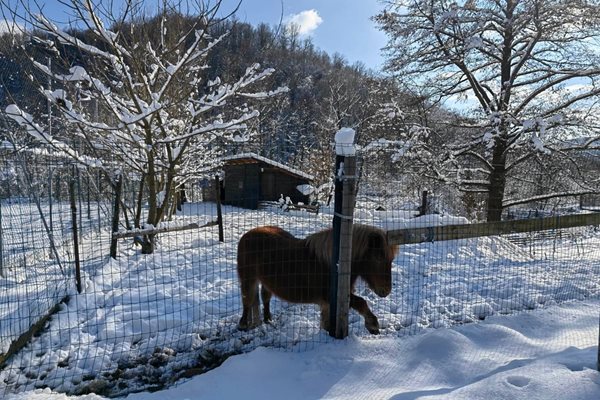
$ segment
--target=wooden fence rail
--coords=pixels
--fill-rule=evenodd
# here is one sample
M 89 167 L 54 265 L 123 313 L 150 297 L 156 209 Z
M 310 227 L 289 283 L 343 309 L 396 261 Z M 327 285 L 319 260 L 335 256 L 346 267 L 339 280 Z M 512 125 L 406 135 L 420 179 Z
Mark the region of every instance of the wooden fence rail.
M 169 233 L 188 230 L 193 229 L 197 229 L 219 225 L 219 221 L 211 221 L 202 225 L 195 223 L 190 223 L 185 225 L 168 227 L 170 226 L 156 228 L 140 229 L 128 231 L 122 231 L 114 232 L 112 235 L 113 240 L 133 237 L 147 235 L 165 233 Z
M 452 225 L 418 228 L 412 228 L 396 230 L 391 230 L 387 232 L 388 240 L 391 244 L 411 244 L 427 242 L 442 241 L 488 236 L 549 230 L 579 227 L 593 225 L 600 225 L 600 213 L 595 213 L 559 216 L 535 219 L 515 220 L 469 224 Z

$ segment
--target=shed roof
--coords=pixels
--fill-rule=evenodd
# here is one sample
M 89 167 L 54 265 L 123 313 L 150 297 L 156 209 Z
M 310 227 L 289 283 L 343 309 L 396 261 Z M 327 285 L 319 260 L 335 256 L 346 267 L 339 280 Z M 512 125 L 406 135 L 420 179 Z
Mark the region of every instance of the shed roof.
M 278 162 L 256 154 L 254 153 L 244 153 L 242 154 L 238 154 L 236 155 L 223 157 L 221 160 L 227 164 L 245 164 L 249 163 L 262 162 L 276 168 L 293 175 L 312 181 L 315 178 L 311 175 L 303 172 L 299 170 Z

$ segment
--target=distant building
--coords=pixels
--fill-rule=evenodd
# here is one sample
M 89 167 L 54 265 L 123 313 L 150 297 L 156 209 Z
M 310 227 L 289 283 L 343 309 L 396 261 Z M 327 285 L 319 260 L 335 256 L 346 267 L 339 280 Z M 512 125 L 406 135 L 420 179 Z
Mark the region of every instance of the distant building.
M 296 169 L 253 153 L 246 153 L 222 158 L 224 175 L 220 190 L 221 203 L 251 209 L 257 209 L 260 201 L 277 201 L 281 196 L 290 198 L 292 202 L 296 203 L 300 202 L 308 204 L 309 196 L 303 194 L 296 188 L 300 185 L 310 184 L 313 180 L 312 176 Z M 203 189 L 203 199 L 214 202 L 216 190 L 213 184 Z

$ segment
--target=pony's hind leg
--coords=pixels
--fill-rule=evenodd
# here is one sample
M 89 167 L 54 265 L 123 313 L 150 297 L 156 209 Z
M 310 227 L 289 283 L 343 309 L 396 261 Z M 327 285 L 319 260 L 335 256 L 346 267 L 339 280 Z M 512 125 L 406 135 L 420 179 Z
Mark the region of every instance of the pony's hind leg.
M 263 285 L 261 285 L 261 289 L 260 292 L 263 305 L 263 320 L 265 323 L 269 323 L 272 319 L 271 313 L 270 310 L 270 299 L 271 301 L 272 293 Z
M 237 327 L 241 330 L 247 330 L 252 329 L 260 325 L 259 305 L 258 280 L 243 279 L 241 282 L 241 286 L 243 309 L 242 316 Z
M 354 309 L 362 315 L 365 321 L 365 326 L 371 334 L 380 334 L 379 325 L 377 317 L 372 313 L 368 306 L 367 302 L 363 298 L 353 294 L 351 294 L 350 303 L 350 307 Z

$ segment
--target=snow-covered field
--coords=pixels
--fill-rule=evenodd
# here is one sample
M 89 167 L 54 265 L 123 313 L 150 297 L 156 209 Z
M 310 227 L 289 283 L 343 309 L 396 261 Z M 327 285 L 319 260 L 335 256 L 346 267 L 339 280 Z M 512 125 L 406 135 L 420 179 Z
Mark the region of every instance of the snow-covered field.
M 278 210 L 250 211 L 225 207 L 225 243 L 218 243 L 216 227 L 162 235 L 156 254 L 144 256 L 128 242 L 121 242 L 120 257 L 95 270 L 84 267 L 84 293 L 72 297 L 51 320 L 45 332 L 12 359 L 0 375 L 0 392 L 48 387 L 58 392 L 79 393 L 94 392 L 113 396 L 141 390 L 163 388 L 189 373 L 211 370 L 231 354 L 244 353 L 263 346 L 294 351 L 261 350 L 226 361 L 225 365 L 196 379 L 205 382 L 223 371 L 225 381 L 243 365 L 251 376 L 261 373 L 251 363 L 277 365 L 285 360 L 295 360 L 286 371 L 299 374 L 298 383 L 315 379 L 319 383 L 299 398 L 346 397 L 361 380 L 350 376 L 367 371 L 370 357 L 374 368 L 390 378 L 401 375 L 404 383 L 394 389 L 412 399 L 411 391 L 424 390 L 435 396 L 451 392 L 446 389 L 502 377 L 503 366 L 510 364 L 514 346 L 528 358 L 536 357 L 536 350 L 551 348 L 554 336 L 564 341 L 564 357 L 577 353 L 568 346 L 591 346 L 595 339 L 589 317 L 597 322 L 597 302 L 555 308 L 556 304 L 571 300 L 596 299 L 600 296 L 600 235 L 590 229 L 575 236 L 536 244 L 535 248 L 522 248 L 500 236 L 403 246 L 393 265 L 394 287 L 390 296 L 381 300 L 362 284 L 357 287 L 357 293 L 366 298 L 380 321 L 383 337 L 371 340 L 359 315 L 352 312 L 350 321 L 353 338 L 339 345 L 320 330 L 316 307 L 273 302 L 274 323 L 244 333 L 235 328 L 241 312 L 235 263 L 237 240 L 247 229 L 264 224 L 279 225 L 300 237 L 329 226 L 332 216 L 327 212 L 317 215 L 300 212 L 285 213 Z M 358 222 L 397 227 L 406 223 L 399 214 L 358 211 Z M 179 222 L 207 222 L 215 218 L 214 207 L 189 204 Z M 585 318 L 585 341 L 563 335 L 565 330 L 581 328 L 576 318 Z M 336 387 L 340 394 L 322 389 L 332 386 L 328 379 L 339 380 L 345 376 L 352 385 Z M 499 316 L 542 307 L 550 309 L 505 320 Z M 458 325 L 454 330 L 441 329 L 416 337 L 397 340 L 399 336 Z M 525 389 L 529 382 L 518 374 L 505 379 Z M 510 328 L 510 321 L 529 321 L 540 326 L 522 326 L 526 331 Z M 418 226 L 429 222 L 452 223 L 454 219 L 436 217 L 437 221 L 415 221 Z M 422 379 L 407 369 L 421 367 Z M 210 389 L 228 391 L 225 382 Z M 586 372 L 561 370 L 564 376 Z M 403 359 L 413 360 L 395 367 L 393 363 Z M 365 391 L 372 392 L 376 388 L 367 381 Z M 486 325 L 464 324 L 485 319 Z M 380 397 L 393 396 L 392 392 L 379 391 Z M 357 370 L 350 368 L 357 362 L 366 364 Z M 534 343 L 520 336 L 536 335 Z M 559 356 L 550 363 L 567 363 Z M 545 332 L 561 328 L 555 336 Z M 372 354 L 382 354 L 381 360 L 375 360 Z M 494 337 L 498 339 L 486 344 L 484 340 Z M 308 375 L 299 369 L 307 365 Z M 416 346 L 411 357 L 410 346 Z
M 70 204 L 56 201 L 51 207 L 46 203 L 41 203 L 39 209 L 35 202 L 24 199 L 18 199 L 11 202 L 1 201 L 0 208 L 2 234 L 0 242 L 1 271 L 0 276 L 0 354 L 5 353 L 11 342 L 17 338 L 66 296 L 75 294 L 74 278 L 75 274 L 73 251 L 71 210 Z M 102 242 L 107 251 L 108 232 L 99 229 L 101 217 L 106 213 L 106 206 L 91 202 L 89 210 L 80 204 L 79 232 L 82 242 L 80 250 L 87 260 L 84 266 L 90 272 L 106 261 L 107 252 L 102 249 Z M 54 250 L 49 239 L 51 233 L 53 238 Z
M 374 340 L 353 336 L 343 341 L 316 345 L 314 349 L 302 352 L 286 351 L 262 347 L 249 353 L 231 357 L 218 368 L 190 379 L 180 381 L 168 389 L 152 393 L 145 392 L 128 395 L 127 400 L 239 399 L 260 400 L 267 398 L 298 400 L 325 399 L 463 399 L 597 400 L 600 396 L 600 373 L 596 369 L 599 301 L 572 302 L 514 316 L 493 316 L 478 324 L 466 324 L 448 329 L 428 330 L 422 334 L 403 338 L 379 337 Z M 97 395 L 67 396 L 44 388 L 19 394 L 11 400 L 99 400 L 105 398 Z

